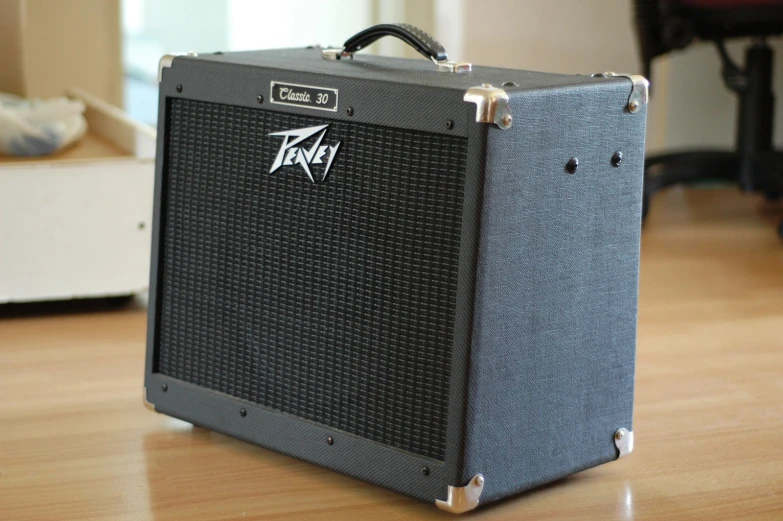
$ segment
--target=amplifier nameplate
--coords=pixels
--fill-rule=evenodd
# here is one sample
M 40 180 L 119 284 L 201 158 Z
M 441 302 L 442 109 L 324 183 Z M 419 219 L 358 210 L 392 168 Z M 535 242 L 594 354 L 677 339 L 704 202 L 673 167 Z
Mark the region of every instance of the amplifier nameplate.
M 338 110 L 338 90 L 336 89 L 305 85 L 272 81 L 270 84 L 270 101 L 275 104 L 296 106 L 335 112 Z

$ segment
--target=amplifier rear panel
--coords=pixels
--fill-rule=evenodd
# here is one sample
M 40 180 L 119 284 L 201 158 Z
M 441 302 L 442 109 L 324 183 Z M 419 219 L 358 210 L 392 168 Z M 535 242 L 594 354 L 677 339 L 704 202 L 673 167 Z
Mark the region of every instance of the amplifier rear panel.
M 423 456 L 444 460 L 467 139 L 174 98 L 168 100 L 166 151 L 162 200 L 161 281 L 158 286 L 158 333 L 155 366 L 157 372 Z M 326 129 L 301 143 L 309 149 L 322 134 L 322 145 L 339 147 L 325 182 L 311 182 L 301 164 L 286 165 L 269 174 L 285 138 L 272 133 L 328 124 Z M 316 180 L 326 165 L 310 165 Z

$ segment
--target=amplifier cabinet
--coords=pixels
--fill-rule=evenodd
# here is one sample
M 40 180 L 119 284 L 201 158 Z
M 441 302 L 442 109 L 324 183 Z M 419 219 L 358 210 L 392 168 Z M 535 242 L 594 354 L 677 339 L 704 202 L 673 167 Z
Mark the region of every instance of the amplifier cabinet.
M 161 61 L 160 96 L 145 398 L 160 412 L 461 512 L 615 459 L 631 450 L 641 204 L 647 84 L 642 77 L 613 75 L 559 75 L 449 63 L 437 42 L 408 25 L 375 26 L 336 49 L 321 48 L 168 56 Z M 353 53 L 385 33 L 404 38 L 433 60 L 394 59 Z

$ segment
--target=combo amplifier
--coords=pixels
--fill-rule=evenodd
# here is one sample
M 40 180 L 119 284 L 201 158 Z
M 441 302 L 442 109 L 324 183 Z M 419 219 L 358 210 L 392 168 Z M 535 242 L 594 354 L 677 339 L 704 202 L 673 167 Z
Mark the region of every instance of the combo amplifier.
M 459 512 L 526 490 L 623 456 L 631 451 L 638 277 L 647 83 L 641 76 L 613 74 L 562 75 L 485 67 L 450 61 L 441 45 L 421 31 L 404 23 L 370 27 L 338 47 L 166 56 L 161 61 L 154 221 L 145 390 L 146 402 L 161 412 Z M 355 53 L 383 36 L 398 36 L 429 59 L 396 59 Z

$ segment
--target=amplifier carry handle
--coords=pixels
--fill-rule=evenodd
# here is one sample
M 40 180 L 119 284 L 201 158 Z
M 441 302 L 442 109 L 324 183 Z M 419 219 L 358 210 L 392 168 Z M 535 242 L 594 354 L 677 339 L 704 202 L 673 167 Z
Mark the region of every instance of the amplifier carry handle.
M 449 72 L 468 72 L 472 69 L 470 64 L 449 62 L 447 52 L 441 44 L 426 32 L 412 25 L 403 23 L 396 23 L 392 24 L 379 24 L 368 28 L 356 34 L 347 40 L 342 48 L 326 48 L 322 50 L 323 58 L 329 60 L 352 59 L 354 53 L 368 46 L 384 36 L 393 36 L 403 41 L 414 48 L 418 52 L 435 63 L 439 70 Z
M 393 36 L 405 42 L 425 57 L 434 61 L 446 61 L 448 57 L 447 52 L 443 46 L 430 35 L 424 31 L 412 25 L 403 23 L 379 24 L 361 31 L 345 41 L 343 52 L 351 54 L 368 46 L 384 36 Z

